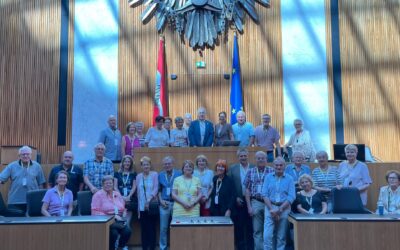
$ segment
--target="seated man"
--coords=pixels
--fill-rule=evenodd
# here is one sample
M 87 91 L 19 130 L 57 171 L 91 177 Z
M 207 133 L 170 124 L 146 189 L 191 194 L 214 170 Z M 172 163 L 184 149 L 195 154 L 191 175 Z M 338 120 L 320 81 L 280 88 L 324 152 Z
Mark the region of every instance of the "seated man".
M 32 150 L 29 146 L 24 146 L 19 149 L 19 160 L 10 163 L 0 174 L 0 184 L 4 184 L 9 179 L 12 181 L 8 195 L 8 209 L 15 209 L 21 211 L 21 213 L 25 213 L 27 208 L 26 195 L 28 191 L 41 189 L 44 188 L 45 180 L 44 174 L 41 166 L 35 161 L 31 161 Z

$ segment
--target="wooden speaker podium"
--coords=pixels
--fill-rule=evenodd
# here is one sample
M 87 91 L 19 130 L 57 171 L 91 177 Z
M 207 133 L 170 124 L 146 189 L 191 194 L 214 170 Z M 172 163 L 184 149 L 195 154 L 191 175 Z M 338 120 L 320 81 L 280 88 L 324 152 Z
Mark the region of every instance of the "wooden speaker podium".
M 201 250 L 208 249 L 219 250 L 234 249 L 234 229 L 232 221 L 229 217 L 178 217 L 173 219 L 170 225 L 170 250 Z

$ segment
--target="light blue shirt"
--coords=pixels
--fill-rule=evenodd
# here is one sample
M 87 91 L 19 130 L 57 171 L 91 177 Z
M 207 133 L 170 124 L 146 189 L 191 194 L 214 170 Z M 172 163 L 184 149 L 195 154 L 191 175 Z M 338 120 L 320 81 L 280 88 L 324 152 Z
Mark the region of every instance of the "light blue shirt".
M 100 132 L 100 136 L 98 142 L 104 143 L 105 147 L 105 157 L 111 160 L 112 161 L 120 161 L 121 159 L 121 142 L 122 136 L 119 130 L 118 129 L 114 130 L 113 130 L 109 127 Z
M 240 141 L 239 147 L 240 146 L 248 146 L 250 141 L 250 137 L 254 136 L 254 129 L 252 124 L 248 122 L 246 122 L 242 125 L 237 124 L 239 123 L 235 123 L 232 127 L 233 132 L 235 140 Z
M 262 196 L 269 199 L 272 203 L 279 203 L 287 201 L 291 204 L 295 199 L 296 196 L 295 191 L 295 187 L 293 179 L 290 175 L 284 174 L 278 178 L 274 173 L 270 173 L 265 177 L 262 192 Z
M 180 170 L 173 169 L 172 176 L 168 178 L 165 170 L 160 172 L 158 176 L 159 188 L 160 193 L 161 191 L 161 198 L 164 200 L 168 200 L 168 201 L 172 200 L 171 194 L 172 192 L 174 179 L 177 177 L 181 176 L 182 174 Z M 169 188 L 169 194 L 167 194 L 167 188 Z
M 299 177 L 305 174 L 311 175 L 311 171 L 309 166 L 302 164 L 299 172 L 296 171 L 296 167 L 294 164 L 290 164 L 289 166 L 288 164 L 285 170 L 285 173 L 291 176 L 296 184 L 298 181 Z

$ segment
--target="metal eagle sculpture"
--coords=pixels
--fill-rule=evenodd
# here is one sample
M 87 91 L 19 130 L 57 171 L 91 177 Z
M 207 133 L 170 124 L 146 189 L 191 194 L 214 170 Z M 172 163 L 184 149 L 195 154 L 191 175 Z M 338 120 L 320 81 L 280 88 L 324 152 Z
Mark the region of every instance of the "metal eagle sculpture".
M 265 7 L 270 7 L 270 0 L 128 0 L 130 7 L 134 8 L 142 4 L 146 7 L 142 13 L 141 18 L 142 23 L 147 24 L 155 15 L 156 19 L 156 25 L 157 31 L 161 33 L 167 24 L 176 30 L 180 35 L 185 37 L 190 47 L 197 48 L 214 47 L 219 34 L 223 33 L 230 27 L 242 33 L 245 16 L 246 12 L 255 23 L 259 21 L 257 12 L 255 6 L 256 2 Z

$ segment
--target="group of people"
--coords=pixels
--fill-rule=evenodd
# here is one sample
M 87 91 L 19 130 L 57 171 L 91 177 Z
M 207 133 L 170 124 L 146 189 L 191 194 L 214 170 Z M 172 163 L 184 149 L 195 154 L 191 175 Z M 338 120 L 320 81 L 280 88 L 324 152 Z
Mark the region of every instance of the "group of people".
M 183 119 L 180 115 L 174 119 L 176 128 L 172 128 L 172 119 L 168 117 L 158 116 L 154 119 L 155 126 L 150 127 L 145 134 L 143 122 L 129 122 L 126 127 L 126 134 L 122 136 L 121 132 L 118 130 L 115 116 L 110 116 L 108 120 L 108 127 L 101 132 L 99 142 L 103 143 L 106 147 L 106 157 L 114 162 L 119 162 L 124 155 L 129 155 L 134 156 L 135 148 L 142 147 L 206 147 L 230 145 L 229 141 L 237 141 L 240 147 L 255 146 L 262 147 L 267 154 L 267 158 L 268 162 L 272 162 L 274 158 L 274 154 L 275 148 L 278 156 L 288 152 L 288 147 L 291 147 L 293 151 L 302 152 L 304 156 L 304 160 L 308 162 L 314 162 L 315 158 L 315 150 L 309 132 L 303 128 L 303 121 L 299 119 L 294 120 L 295 133 L 291 136 L 289 141 L 282 147 L 283 152 L 281 152 L 280 137 L 278 130 L 271 125 L 271 117 L 268 113 L 261 116 L 261 124 L 255 128 L 251 123 L 246 121 L 246 114 L 242 111 L 238 111 L 236 115 L 237 123 L 232 125 L 227 122 L 227 114 L 223 111 L 218 114 L 218 121 L 215 125 L 210 121 L 206 119 L 206 109 L 202 107 L 197 110 L 197 119 L 192 121 L 192 117 L 190 113 L 186 113 Z
M 160 229 L 159 248 L 168 249 L 168 233 L 171 217 L 192 216 L 230 216 L 234 223 L 235 243 L 238 249 L 284 249 L 286 242 L 287 218 L 290 211 L 306 214 L 323 214 L 332 212 L 331 193 L 333 188 L 354 187 L 359 190 L 362 202 L 366 205 L 368 187 L 372 182 L 366 165 L 356 159 L 357 147 L 353 145 L 346 146 L 345 151 L 347 160 L 340 163 L 338 167 L 329 165 L 327 152 L 321 151 L 315 155 L 319 165 L 311 171 L 305 160 L 303 152 L 298 151 L 293 153 L 292 163 L 287 165 L 282 157 L 274 158 L 272 166 L 268 166 L 268 155 L 264 150 L 255 153 L 254 165 L 250 162 L 248 149 L 240 147 L 237 152 L 238 162 L 228 167 L 226 160 L 218 160 L 215 164 L 209 162 L 206 156 L 200 154 L 193 160 L 185 160 L 179 167 L 172 156 L 167 156 L 162 160 L 163 170 L 159 173 L 153 171 L 151 159 L 145 156 L 140 159 L 141 173 L 136 172 L 133 156 L 127 154 L 123 156 L 118 170 L 114 171 L 113 162 L 105 157 L 106 147 L 102 142 L 94 146 L 94 157 L 86 161 L 82 170 L 80 166 L 73 164 L 73 155 L 71 151 L 64 152 L 61 164 L 52 168 L 48 181 L 48 189 L 43 199 L 42 212 L 43 216 L 73 216 L 76 205 L 77 192 L 85 189 L 93 192 L 92 207 L 92 215 L 115 215 L 115 220 L 110 229 L 110 249 L 125 248 L 132 232 L 130 225 L 133 212 L 137 211 L 141 227 L 142 249 L 156 249 L 156 226 L 159 217 Z M 26 194 L 28 190 L 35 190 L 45 187 L 46 182 L 42 168 L 37 162 L 31 160 L 31 149 L 25 146 L 19 149 L 19 160 L 11 163 L 0 173 L 0 182 L 12 181 L 9 192 L 8 207 L 26 212 Z M 390 170 L 385 177 L 388 185 L 381 188 L 379 198 L 384 207 L 384 213 L 393 213 L 400 214 L 400 172 Z

